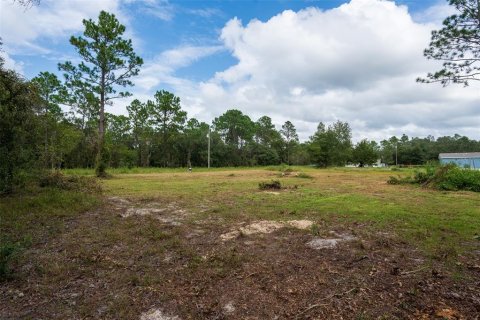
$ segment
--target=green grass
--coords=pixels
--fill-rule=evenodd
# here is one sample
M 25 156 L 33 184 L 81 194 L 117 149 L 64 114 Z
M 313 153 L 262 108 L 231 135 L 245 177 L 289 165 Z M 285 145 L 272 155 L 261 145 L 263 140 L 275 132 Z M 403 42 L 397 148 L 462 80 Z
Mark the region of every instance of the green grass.
M 260 219 L 272 220 L 309 219 L 332 230 L 344 228 L 354 228 L 359 222 L 363 232 L 374 234 L 378 232 L 387 232 L 417 247 L 433 258 L 446 255 L 454 257 L 459 254 L 467 253 L 476 236 L 480 231 L 480 194 L 471 192 L 450 192 L 434 191 L 411 185 L 389 185 L 385 182 L 392 173 L 389 168 L 344 168 L 318 169 L 311 167 L 270 166 L 257 168 L 199 168 L 190 173 L 183 169 L 148 168 L 110 169 L 112 177 L 101 181 L 105 194 L 128 198 L 135 201 L 175 202 L 178 206 L 194 213 L 189 219 L 198 220 L 219 216 L 223 224 Z M 81 212 L 99 206 L 100 196 L 81 192 L 34 188 L 12 197 L 0 198 L 0 244 L 6 255 L 39 243 L 61 234 L 66 221 L 75 217 Z M 259 182 L 275 180 L 281 181 L 282 189 L 275 192 L 266 192 L 258 189 Z M 142 231 L 151 239 L 165 239 L 171 236 L 147 227 Z M 68 174 L 93 175 L 93 170 L 81 169 L 64 170 Z M 136 235 L 122 234 L 112 230 L 111 238 L 113 243 L 121 238 Z M 401 175 L 411 174 L 414 169 L 402 169 Z M 279 177 L 279 172 L 290 172 L 290 174 Z
M 280 178 L 276 172 L 285 169 L 272 167 L 250 169 L 217 169 L 209 171 L 205 170 L 190 173 L 166 169 L 153 173 L 131 174 L 119 174 L 103 182 L 108 193 L 137 199 L 158 199 L 166 201 L 174 201 L 194 212 L 203 205 L 209 208 L 207 212 L 196 216 L 201 219 L 207 216 L 220 216 L 231 222 L 256 219 L 280 220 L 305 218 L 324 223 L 335 229 L 338 225 L 362 223 L 373 232 L 387 232 L 397 235 L 402 239 L 424 250 L 432 257 L 438 256 L 441 252 L 463 253 L 469 250 L 463 243 L 470 242 L 480 230 L 480 195 L 472 192 L 445 192 L 428 190 L 415 186 L 393 186 L 386 183 L 392 172 L 385 168 L 347 168 L 317 169 L 309 167 L 294 167 L 293 170 L 307 175 L 309 179 L 293 174 Z M 283 188 L 278 195 L 258 190 L 259 182 L 279 179 Z M 410 174 L 414 169 L 402 169 L 401 174 Z

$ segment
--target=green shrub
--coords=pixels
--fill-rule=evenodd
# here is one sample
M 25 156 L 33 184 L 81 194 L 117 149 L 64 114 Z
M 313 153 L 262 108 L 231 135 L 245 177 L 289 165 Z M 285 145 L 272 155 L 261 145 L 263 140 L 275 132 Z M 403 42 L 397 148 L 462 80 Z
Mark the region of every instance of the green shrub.
M 312 176 L 307 174 L 303 172 L 299 172 L 301 173 L 298 173 L 296 177 L 300 178 L 309 179 L 313 179 L 313 177 Z
M 15 245 L 9 242 L 5 242 L 7 243 L 1 243 L 0 246 L 0 281 L 3 281 L 7 279 L 11 276 L 11 271 L 9 268 L 9 264 L 11 261 L 17 248 Z
M 442 180 L 437 182 L 438 189 L 447 190 L 465 190 L 469 191 L 480 192 L 480 171 L 465 169 L 454 167 L 444 173 L 444 176 Z
M 395 177 L 396 176 L 390 176 L 389 180 L 387 180 L 387 183 L 392 185 L 409 184 L 414 183 L 414 180 L 409 176 L 403 177 L 399 176 Z
M 259 189 L 262 190 L 277 189 L 277 190 L 282 188 L 280 181 L 276 180 L 272 180 L 271 182 L 260 182 L 259 185 Z
M 59 189 L 64 190 L 92 191 L 100 191 L 100 186 L 97 182 L 95 178 L 82 176 L 68 175 L 63 175 L 60 171 L 56 171 L 43 175 L 39 180 L 39 186 L 43 188 L 47 187 Z
M 387 183 L 395 185 L 398 184 L 417 184 L 439 190 L 449 190 L 453 191 L 460 190 L 465 190 L 469 191 L 480 192 L 480 171 L 459 168 L 453 164 L 449 164 L 441 166 L 429 165 L 425 166 L 425 171 L 416 171 L 413 176 L 401 177 L 390 177 Z

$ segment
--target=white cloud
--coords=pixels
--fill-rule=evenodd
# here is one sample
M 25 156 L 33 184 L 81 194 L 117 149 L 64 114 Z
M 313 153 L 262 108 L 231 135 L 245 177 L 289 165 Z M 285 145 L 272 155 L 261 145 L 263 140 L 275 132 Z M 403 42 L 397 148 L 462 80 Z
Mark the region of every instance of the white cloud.
M 177 91 L 185 105 L 199 113 L 191 115 L 204 120 L 211 120 L 229 108 L 238 108 L 255 119 L 265 114 L 271 116 L 279 127 L 284 120 L 291 120 L 297 127 L 303 140 L 312 134 L 319 122 L 348 121 L 352 126 L 355 139 L 366 138 L 379 139 L 402 134 L 425 136 L 429 134 L 440 135 L 458 133 L 480 139 L 480 132 L 476 127 L 480 121 L 480 110 L 478 106 L 478 87 L 464 88 L 460 86 L 442 87 L 436 84 L 417 84 L 414 79 L 438 68 L 438 62 L 428 61 L 423 55 L 423 49 L 428 45 L 433 22 L 417 23 L 409 13 L 407 7 L 397 5 L 390 1 L 366 0 L 353 0 L 349 3 L 327 11 L 311 8 L 295 12 L 287 10 L 264 22 L 253 20 L 245 25 L 236 18 L 229 21 L 222 30 L 220 38 L 226 47 L 239 62 L 216 74 L 213 78 L 196 86 L 181 86 Z
M 433 23 L 439 27 L 445 18 L 454 14 L 457 12 L 455 8 L 447 3 L 446 1 L 439 1 L 437 4 L 430 7 L 423 11 L 413 14 L 414 20 L 421 23 Z
M 190 90 L 193 85 L 189 80 L 179 78 L 175 76 L 175 71 L 179 69 L 190 65 L 198 60 L 216 53 L 224 49 L 222 46 L 184 46 L 165 51 L 150 61 L 147 61 L 143 67 L 140 74 L 135 80 L 135 82 L 142 92 L 148 92 L 157 87 L 166 84 L 174 87 L 179 90 L 183 87 L 188 87 Z
M 165 21 L 170 21 L 173 19 L 175 12 L 174 6 L 170 4 L 167 0 L 142 0 L 142 7 L 141 11 L 148 14 Z M 132 2 L 132 0 L 128 0 Z
M 42 0 L 40 5 L 36 6 L 32 6 L 26 9 L 18 4 L 7 1 L 0 1 L 0 31 L 5 47 L 11 53 L 20 53 L 24 54 L 39 53 L 48 53 L 50 49 L 39 45 L 38 40 L 46 38 L 52 40 L 67 37 L 73 33 L 83 30 L 82 19 L 96 18 L 101 10 L 105 10 L 116 14 L 124 24 L 128 19 L 120 10 L 120 0 L 72 0 L 66 1 L 46 0 Z
M 200 9 L 186 9 L 185 11 L 188 13 L 205 18 L 211 18 L 215 16 L 222 16 L 224 15 L 222 11 L 216 8 L 202 8 Z
M 138 99 L 141 101 L 151 100 L 156 90 L 165 89 L 169 87 L 175 88 L 175 94 L 181 96 L 184 108 L 191 115 L 195 115 L 203 110 L 199 105 L 204 101 L 198 97 L 199 93 L 197 88 L 198 84 L 191 80 L 178 77 L 175 73 L 180 69 L 189 66 L 199 60 L 206 57 L 218 53 L 225 48 L 221 46 L 190 46 L 186 45 L 173 49 L 167 50 L 150 60 L 146 61 L 141 70 L 139 75 L 134 79 L 135 87 L 129 89 L 134 95 L 127 99 L 117 100 L 115 107 L 112 112 L 118 114 L 125 114 L 127 105 L 134 99 Z
M 8 55 L 5 51 L 1 50 L 0 51 L 0 57 L 3 59 L 5 68 L 8 69 L 14 70 L 20 74 L 24 75 L 23 63 L 19 62 L 17 62 Z

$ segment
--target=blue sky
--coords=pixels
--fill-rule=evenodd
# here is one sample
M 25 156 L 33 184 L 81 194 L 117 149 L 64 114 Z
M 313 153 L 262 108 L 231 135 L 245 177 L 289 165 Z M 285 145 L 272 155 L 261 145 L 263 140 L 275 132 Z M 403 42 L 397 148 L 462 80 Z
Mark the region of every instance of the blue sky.
M 146 61 L 141 73 L 134 81 L 137 85 L 129 91 L 142 101 L 151 98 L 156 90 L 167 89 L 180 96 L 183 106 L 190 115 L 208 122 L 230 108 L 238 108 L 255 119 L 266 113 L 279 126 L 286 120 L 294 121 L 303 139 L 308 138 L 320 120 L 327 123 L 337 120 L 347 121 L 353 126 L 354 139 L 367 138 L 377 139 L 405 133 L 411 136 L 442 135 L 458 133 L 480 138 L 477 126 L 479 118 L 477 88 L 428 86 L 415 83 L 414 79 L 439 66 L 421 56 L 428 41 L 429 35 L 453 9 L 444 0 L 408 0 L 386 1 L 376 0 L 240 1 L 92 0 L 42 0 L 40 6 L 26 10 L 8 0 L 0 0 L 0 35 L 4 42 L 3 54 L 8 64 L 30 78 L 42 71 L 56 72 L 56 63 L 68 60 L 77 61 L 78 57 L 68 41 L 69 37 L 82 31 L 81 18 L 95 18 L 100 10 L 112 11 L 127 27 L 127 36 L 133 39 L 135 49 Z M 129 100 L 119 101 L 107 111 L 118 114 L 124 113 Z M 433 109 L 437 114 L 431 117 Z

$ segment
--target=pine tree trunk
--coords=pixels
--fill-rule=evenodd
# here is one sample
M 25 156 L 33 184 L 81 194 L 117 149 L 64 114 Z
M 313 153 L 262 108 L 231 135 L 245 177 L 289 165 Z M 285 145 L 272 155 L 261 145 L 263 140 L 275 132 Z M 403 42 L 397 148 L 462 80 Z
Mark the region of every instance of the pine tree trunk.
M 101 84 L 100 101 L 99 124 L 98 147 L 96 159 L 96 175 L 99 177 L 106 177 L 106 169 L 107 165 L 105 157 L 106 157 L 104 147 L 105 125 L 105 72 L 102 71 Z

